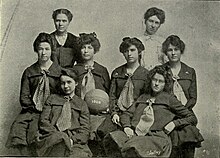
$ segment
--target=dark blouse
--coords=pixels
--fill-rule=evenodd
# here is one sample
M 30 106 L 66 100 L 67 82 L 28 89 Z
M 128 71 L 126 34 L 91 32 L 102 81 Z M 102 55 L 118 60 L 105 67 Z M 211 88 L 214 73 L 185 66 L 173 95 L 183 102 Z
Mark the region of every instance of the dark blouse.
M 92 72 L 95 82 L 95 87 L 96 89 L 100 89 L 106 92 L 107 93 L 109 93 L 110 79 L 109 74 L 107 68 L 101 65 L 96 62 L 94 62 L 94 70 L 93 68 Z M 79 74 L 79 82 L 76 88 L 76 95 L 81 96 L 81 90 L 82 82 L 83 78 L 87 72 L 87 70 L 85 70 L 84 65 L 80 63 L 79 63 L 74 66 L 73 65 L 73 69 L 77 71 Z
M 117 101 L 120 96 L 120 94 L 123 89 L 128 77 L 126 74 L 127 73 L 126 68 L 126 64 L 123 65 L 117 68 L 112 72 L 111 79 L 110 94 L 109 92 L 110 100 L 110 105 L 111 115 L 113 115 L 119 112 L 121 111 L 117 105 Z M 133 95 L 135 101 L 139 96 L 145 92 L 146 84 L 147 84 L 148 70 L 144 68 L 141 66 L 139 66 L 135 71 L 133 74 L 133 76 L 131 78 L 134 88 Z
M 35 106 L 33 102 L 33 96 L 37 87 L 39 82 L 43 75 L 42 71 L 38 63 L 39 62 L 37 62 L 30 66 L 31 67 L 26 68 L 22 76 L 21 82 L 20 97 L 20 103 L 22 107 L 22 109 L 26 109 L 28 108 L 33 109 Z M 49 79 L 49 83 L 50 91 L 51 94 L 60 92 L 59 91 L 59 79 L 61 72 L 61 68 L 58 64 L 54 62 L 50 67 L 47 74 L 46 74 Z
M 55 37 L 56 32 L 52 32 L 51 35 L 53 43 L 53 50 L 54 50 L 52 54 L 52 60 L 56 62 L 62 67 L 72 67 L 77 60 L 78 57 L 77 52 L 78 51 L 77 44 L 77 36 L 73 35 L 73 34 L 68 32 L 67 34 L 67 38 L 63 46 L 60 45 Z

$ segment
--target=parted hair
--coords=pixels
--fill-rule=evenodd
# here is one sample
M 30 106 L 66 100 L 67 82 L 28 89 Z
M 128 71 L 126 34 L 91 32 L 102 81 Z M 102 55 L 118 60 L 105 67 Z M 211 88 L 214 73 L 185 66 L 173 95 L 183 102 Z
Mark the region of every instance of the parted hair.
M 67 17 L 70 23 L 72 21 L 73 15 L 68 9 L 61 8 L 59 9 L 58 9 L 54 11 L 53 12 L 52 16 L 53 20 L 56 20 L 57 15 L 60 14 L 65 14 Z
M 160 20 L 160 24 L 163 24 L 165 21 L 165 12 L 161 9 L 155 8 L 157 7 L 151 7 L 153 8 L 149 8 L 145 13 L 144 15 L 145 23 L 147 19 L 148 21 L 148 18 L 155 15 Z
M 43 42 L 46 42 L 50 44 L 51 49 L 52 51 L 53 46 L 52 48 L 53 44 L 52 39 L 50 34 L 43 32 L 39 33 L 39 34 L 35 40 L 33 44 L 34 51 L 37 52 L 38 50 L 39 44 Z
M 134 37 L 132 38 L 128 37 L 124 37 L 122 40 L 124 41 L 120 44 L 119 49 L 121 53 L 124 53 L 130 46 L 135 45 L 138 50 L 139 53 L 143 51 L 145 48 L 143 44 L 138 38 Z
M 164 41 L 162 45 L 162 49 L 163 53 L 167 54 L 168 48 L 170 44 L 174 46 L 180 50 L 181 54 L 183 54 L 185 49 L 185 43 L 176 35 L 170 35 L 170 37 L 169 35 L 165 41 Z
M 146 93 L 151 94 L 152 92 L 151 83 L 153 78 L 156 73 L 157 73 L 163 76 L 165 80 L 165 86 L 163 91 L 170 93 L 172 92 L 172 77 L 169 71 L 168 72 L 168 67 L 161 65 L 157 66 L 156 66 L 151 70 L 149 72 L 148 79 L 148 83 L 146 89 Z
M 78 82 L 79 81 L 78 72 L 77 71 L 70 68 L 66 69 L 67 68 L 63 68 L 61 69 L 61 73 L 60 77 L 64 76 L 68 76 L 72 78 L 75 82 Z

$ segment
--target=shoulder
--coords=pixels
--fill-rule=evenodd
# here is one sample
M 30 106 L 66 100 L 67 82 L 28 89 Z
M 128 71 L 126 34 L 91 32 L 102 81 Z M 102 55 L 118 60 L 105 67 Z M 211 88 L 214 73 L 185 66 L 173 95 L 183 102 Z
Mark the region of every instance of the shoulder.
M 195 69 L 189 66 L 182 62 L 181 61 L 181 65 L 180 76 L 182 78 L 190 78 L 196 74 L 196 73 Z
M 100 64 L 96 62 L 94 62 L 94 66 L 95 70 L 102 71 L 107 71 L 107 68 Z
M 184 70 L 187 70 L 191 72 L 195 72 L 195 69 L 191 67 L 183 62 L 181 62 L 181 65 Z
M 65 103 L 65 99 L 64 99 L 63 95 L 55 94 L 51 94 L 48 98 L 46 102 L 48 106 L 49 105 L 63 105 Z
M 78 39 L 76 38 L 78 37 L 73 34 L 69 32 L 67 34 L 70 39 L 74 40 Z
M 123 75 L 124 75 L 125 70 L 126 68 L 126 64 L 125 64 L 123 65 L 122 65 L 113 70 L 112 75 L 112 77 L 117 77 Z
M 71 102 L 73 103 L 73 108 L 77 110 L 81 110 L 87 108 L 88 108 L 86 102 L 79 97 L 80 96 L 74 95 L 74 97 L 73 97 Z
M 37 62 L 35 62 L 35 63 L 31 65 L 24 70 L 23 75 L 26 74 L 24 75 L 31 76 L 37 74 L 41 73 L 40 72 L 39 70 L 40 68 Z
M 149 71 L 145 68 L 141 66 L 140 65 L 137 69 L 138 73 L 139 73 L 145 76 L 149 74 Z

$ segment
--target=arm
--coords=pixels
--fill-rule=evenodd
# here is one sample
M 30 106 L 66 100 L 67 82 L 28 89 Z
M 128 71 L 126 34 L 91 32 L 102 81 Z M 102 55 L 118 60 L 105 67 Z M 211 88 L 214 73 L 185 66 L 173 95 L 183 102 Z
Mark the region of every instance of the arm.
M 124 111 L 120 117 L 122 119 L 120 121 L 123 128 L 130 127 L 132 126 L 131 123 L 132 118 L 136 109 L 136 103 L 132 104 L 132 105 L 128 110 Z
M 171 95 L 169 99 L 170 105 L 171 110 L 178 116 L 179 116 L 179 119 L 173 120 L 173 122 L 175 125 L 175 127 L 185 126 L 190 124 L 192 125 L 196 125 L 197 123 L 197 119 L 193 112 L 189 111 L 186 107 L 181 104 L 181 103 L 175 96 Z
M 110 79 L 109 74 L 107 69 L 105 67 L 104 73 L 103 71 L 104 75 L 103 74 L 104 84 L 105 90 L 109 95 L 110 83 Z
M 40 132 L 42 134 L 44 134 L 52 132 L 57 131 L 57 130 L 51 123 L 50 119 L 51 107 L 49 99 L 50 101 L 50 97 L 49 97 L 45 104 L 45 107 L 44 105 L 43 110 L 40 117 L 40 122 L 39 120 L 40 124 L 39 123 L 40 128 L 39 126 Z
M 196 73 L 194 69 L 193 68 L 192 81 L 188 91 L 189 93 L 189 97 L 190 97 L 187 102 L 185 106 L 190 110 L 193 110 L 191 109 L 195 106 L 197 99 L 197 88 L 196 77 Z
M 22 107 L 22 109 L 26 110 L 33 109 L 34 109 L 35 106 L 32 100 L 31 92 L 30 87 L 31 87 L 30 82 L 28 78 L 28 74 L 27 69 L 26 69 L 23 74 L 22 77 L 21 81 L 20 96 L 20 103 Z
M 90 128 L 90 116 L 88 108 L 85 102 L 83 102 L 79 120 L 80 126 L 80 128 L 74 136 L 74 133 L 71 139 L 75 141 L 75 139 L 78 144 L 86 144 L 88 140 L 89 136 Z

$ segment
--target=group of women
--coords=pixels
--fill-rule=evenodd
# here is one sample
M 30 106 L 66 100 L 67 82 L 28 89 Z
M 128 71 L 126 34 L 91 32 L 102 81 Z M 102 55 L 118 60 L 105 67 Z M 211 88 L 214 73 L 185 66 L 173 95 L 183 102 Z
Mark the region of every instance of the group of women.
M 185 46 L 184 42 L 176 35 L 169 36 L 162 44 L 162 54 L 168 58 L 168 62 L 148 69 L 144 68 L 141 61 L 144 53 L 145 47 L 150 47 L 137 38 L 124 37 L 120 45 L 119 50 L 127 62 L 114 70 L 110 78 L 107 68 L 94 61 L 94 56 L 99 50 L 101 45 L 95 33 L 81 33 L 78 37 L 66 31 L 71 21 L 73 16 L 69 10 L 65 9 L 58 9 L 54 11 L 52 16 L 56 29 L 52 34 L 40 33 L 33 43 L 34 50 L 38 56 L 38 61 L 29 67 L 25 69 L 21 79 L 20 102 L 22 109 L 20 113 L 13 123 L 11 128 L 6 146 L 18 149 L 22 155 L 29 156 L 60 156 L 83 157 L 99 156 L 126 157 L 194 157 L 195 147 L 199 147 L 203 139 L 199 131 L 196 127 L 197 119 L 192 109 L 195 106 L 197 97 L 196 74 L 194 69 L 181 62 L 181 56 L 184 52 Z M 87 92 L 94 89 L 100 89 L 109 94 L 110 102 L 109 109 L 95 113 L 90 113 L 84 98 Z M 70 124 L 67 122 L 67 116 L 72 118 Z M 67 103 L 72 105 L 68 110 Z M 148 56 L 155 54 L 145 54 L 145 58 Z M 69 115 L 67 111 L 72 111 Z M 157 14 L 151 16 L 157 16 Z

